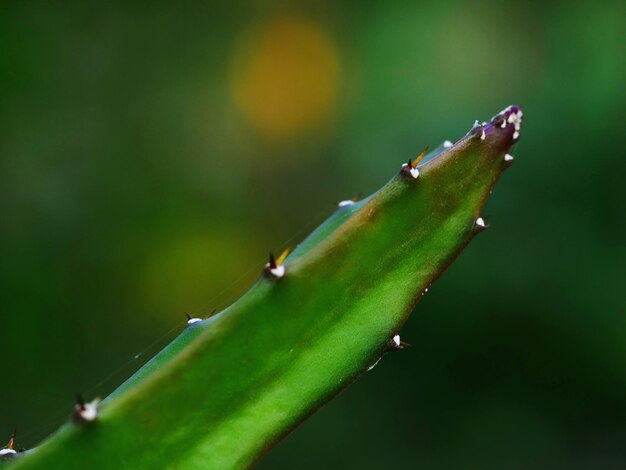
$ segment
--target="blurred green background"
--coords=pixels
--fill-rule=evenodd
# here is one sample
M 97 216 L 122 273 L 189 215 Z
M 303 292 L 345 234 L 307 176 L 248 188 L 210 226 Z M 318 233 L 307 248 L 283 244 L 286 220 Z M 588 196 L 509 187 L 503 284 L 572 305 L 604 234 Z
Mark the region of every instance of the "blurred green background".
M 626 224 L 623 139 L 626 110 L 625 2 L 430 2 L 230 2 L 156 2 L 146 5 L 82 2 L 5 2 L 0 9 L 0 351 L 3 365 L 0 393 L 0 443 L 17 427 L 19 445 L 34 446 L 68 417 L 75 392 L 106 395 L 184 328 L 184 310 L 200 315 L 229 304 L 256 278 L 268 252 L 300 240 L 331 212 L 336 201 L 376 190 L 423 147 L 462 137 L 476 119 L 485 120 L 513 102 L 524 107 L 525 121 L 513 168 L 505 174 L 486 207 L 492 228 L 476 240 L 425 297 L 401 333 L 415 348 L 385 358 L 379 366 L 305 423 L 267 456 L 258 468 L 427 468 L 431 469 L 626 468 L 626 306 L 625 302 Z

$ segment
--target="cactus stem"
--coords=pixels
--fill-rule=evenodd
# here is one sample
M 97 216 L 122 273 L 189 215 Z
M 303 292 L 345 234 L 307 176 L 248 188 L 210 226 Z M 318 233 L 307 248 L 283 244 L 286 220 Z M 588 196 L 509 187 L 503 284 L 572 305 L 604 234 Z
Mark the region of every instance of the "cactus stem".
M 101 401 L 100 398 L 96 398 L 90 402 L 85 402 L 81 394 L 77 394 L 77 402 L 74 408 L 74 420 L 78 423 L 88 423 L 92 422 L 96 420 L 98 416 L 98 405 Z
M 466 136 L 415 161 L 409 160 L 381 190 L 359 203 L 337 210 L 287 258 L 288 251 L 275 258 L 271 253 L 258 282 L 234 304 L 207 321 L 191 327 L 132 376 L 100 406 L 98 400 L 88 404 L 80 398 L 72 413 L 71 421 L 34 452 L 28 452 L 15 463 L 20 469 L 85 468 L 89 469 L 178 467 L 183 468 L 248 468 L 291 430 L 360 375 L 374 368 L 385 354 L 407 347 L 398 333 L 418 301 L 475 235 L 489 227 L 482 208 L 494 184 L 511 162 L 505 156 L 519 135 L 523 115 L 518 106 L 510 106 L 496 114 L 489 123 L 476 123 Z
M 15 449 L 14 450 L 15 441 L 16 431 L 14 430 L 6 447 L 2 449 L 0 449 L 0 456 L 6 456 L 13 455 L 17 453 Z
M 195 317 L 192 317 L 189 313 L 185 312 L 184 313 L 185 317 L 186 316 L 188 325 L 191 325 L 198 322 L 202 321 L 203 319 Z

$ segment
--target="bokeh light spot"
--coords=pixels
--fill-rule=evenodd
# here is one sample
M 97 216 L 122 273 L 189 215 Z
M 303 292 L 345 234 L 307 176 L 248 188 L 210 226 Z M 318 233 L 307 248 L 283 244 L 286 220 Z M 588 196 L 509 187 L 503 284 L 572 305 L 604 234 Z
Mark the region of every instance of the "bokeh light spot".
M 256 32 L 243 35 L 238 41 L 234 52 L 231 83 L 237 106 L 253 127 L 267 138 L 279 140 L 288 139 L 319 124 L 327 117 L 335 104 L 340 77 L 340 69 L 338 53 L 329 36 L 319 25 L 310 20 L 294 16 L 282 16 L 265 24 Z

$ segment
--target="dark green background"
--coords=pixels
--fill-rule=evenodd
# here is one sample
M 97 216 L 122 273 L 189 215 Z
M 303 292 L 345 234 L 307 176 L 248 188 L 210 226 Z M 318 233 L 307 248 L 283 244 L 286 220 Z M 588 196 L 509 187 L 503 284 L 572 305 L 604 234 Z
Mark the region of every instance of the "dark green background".
M 0 391 L 0 443 L 17 427 L 20 445 L 33 446 L 67 418 L 76 391 L 106 395 L 184 327 L 183 310 L 201 314 L 228 305 L 254 280 L 269 249 L 277 251 L 293 236 L 297 242 L 331 211 L 335 201 L 377 189 L 407 160 L 426 146 L 461 137 L 476 119 L 485 120 L 510 103 L 524 106 L 525 120 L 513 168 L 502 178 L 486 208 L 492 228 L 478 238 L 421 302 L 402 333 L 415 348 L 385 357 L 378 367 L 332 402 L 273 450 L 259 468 L 427 468 L 431 469 L 572 468 L 626 468 L 626 361 L 624 135 L 626 109 L 625 4 L 621 2 L 506 3 L 502 1 L 432 2 L 315 2 L 314 7 L 291 2 L 233 2 L 229 6 L 198 2 L 158 2 L 144 6 L 126 4 L 7 2 L 0 7 L 0 352 L 3 367 Z M 339 63 L 331 106 L 315 120 L 288 136 L 268 136 L 246 117 L 233 91 L 237 73 L 237 45 L 280 20 L 309 25 L 325 37 Z M 312 64 L 305 78 L 316 84 L 325 72 Z M 288 38 L 274 45 L 278 52 L 291 44 Z

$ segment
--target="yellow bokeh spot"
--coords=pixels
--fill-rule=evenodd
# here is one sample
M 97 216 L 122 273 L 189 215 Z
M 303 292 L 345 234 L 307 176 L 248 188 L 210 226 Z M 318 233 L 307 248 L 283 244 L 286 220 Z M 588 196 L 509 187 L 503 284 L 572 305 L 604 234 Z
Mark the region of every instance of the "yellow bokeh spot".
M 238 107 L 253 127 L 267 137 L 280 140 L 287 139 L 319 124 L 327 116 L 335 103 L 340 76 L 338 55 L 328 35 L 315 22 L 294 16 L 283 16 L 267 23 L 255 33 L 246 35 L 238 41 L 233 62 L 232 89 Z

